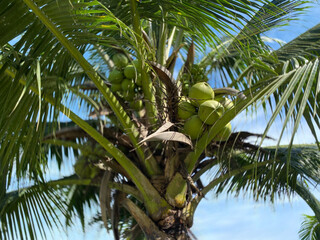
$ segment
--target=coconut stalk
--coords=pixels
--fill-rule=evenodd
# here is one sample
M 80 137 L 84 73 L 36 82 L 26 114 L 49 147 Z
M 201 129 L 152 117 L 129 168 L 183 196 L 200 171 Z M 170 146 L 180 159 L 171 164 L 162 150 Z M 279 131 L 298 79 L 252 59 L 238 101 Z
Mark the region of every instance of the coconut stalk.
M 151 80 L 148 75 L 146 62 L 145 61 L 146 49 L 144 40 L 143 39 L 143 35 L 141 29 L 139 12 L 137 8 L 137 4 L 136 0 L 130 0 L 130 2 L 132 17 L 133 29 L 135 33 L 137 40 L 137 52 L 139 64 L 141 67 L 141 73 L 142 89 L 146 100 L 145 102 L 147 115 L 147 119 L 150 127 L 154 129 L 157 123 L 157 110 L 155 106 L 155 98 L 153 92 L 153 85 Z

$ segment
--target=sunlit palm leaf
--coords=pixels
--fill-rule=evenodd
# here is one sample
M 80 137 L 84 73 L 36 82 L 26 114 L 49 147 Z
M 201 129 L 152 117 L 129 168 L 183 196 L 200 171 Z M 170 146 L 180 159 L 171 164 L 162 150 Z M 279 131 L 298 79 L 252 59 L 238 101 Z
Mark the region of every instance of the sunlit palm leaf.
M 319 111 L 318 107 L 319 95 L 319 73 L 317 70 L 319 66 L 319 61 L 317 57 L 311 61 L 300 58 L 293 58 L 281 63 L 274 57 L 262 56 L 251 59 L 251 64 L 233 83 L 234 87 L 247 89 L 252 95 L 256 88 L 266 90 L 264 95 L 256 101 L 261 101 L 263 108 L 266 108 L 266 103 L 268 103 L 272 113 L 264 133 L 266 135 L 268 131 L 278 116 L 284 117 L 283 128 L 279 137 L 279 144 L 281 140 L 284 130 L 290 121 L 294 122 L 292 136 L 290 142 L 292 144 L 296 132 L 300 124 L 300 120 L 304 118 L 309 126 L 316 140 L 317 134 L 314 127 L 315 123 L 319 128 Z
M 295 0 L 293 1 L 289 0 L 272 0 L 274 1 L 266 2 L 256 11 L 254 16 L 248 21 L 246 25 L 240 32 L 235 39 L 241 40 L 242 38 L 246 38 L 246 36 L 252 36 L 256 34 L 261 34 L 272 29 L 273 28 L 282 26 L 288 23 L 288 21 L 293 19 L 299 14 L 301 10 L 303 10 L 305 5 L 303 5 L 309 1 L 301 1 Z
M 261 3 L 265 3 L 268 1 L 218 1 L 220 2 L 203 0 L 195 2 L 190 0 L 184 2 L 173 0 L 166 0 L 155 2 L 145 1 L 140 1 L 138 4 L 138 8 L 141 18 L 147 20 L 152 19 L 160 22 L 164 19 L 171 28 L 174 26 L 184 30 L 187 35 L 193 39 L 204 48 L 206 44 L 210 43 L 217 44 L 220 42 L 218 35 L 219 33 L 223 33 L 227 35 L 237 26 L 245 24 L 254 12 L 256 8 L 259 8 Z M 125 1 L 119 2 L 117 6 L 110 1 L 102 1 L 106 7 L 112 6 L 116 16 L 120 18 L 124 22 L 128 24 L 130 21 L 130 16 L 126 13 L 130 11 L 130 5 Z
M 292 144 L 295 134 L 299 126 L 300 120 L 304 117 L 308 120 L 307 122 L 309 125 L 310 129 L 313 129 L 313 125 L 310 120 L 310 114 L 318 118 L 318 108 L 316 102 L 319 97 L 314 90 L 318 87 L 319 75 L 317 70 L 319 66 L 319 60 L 301 62 L 303 63 L 297 65 L 298 61 L 293 60 L 294 64 L 291 65 L 289 60 L 285 65 L 282 73 L 274 78 L 271 82 L 275 82 L 282 83 L 276 88 L 271 88 L 269 93 L 266 96 L 266 101 L 270 96 L 274 96 L 275 103 L 273 107 L 270 100 L 270 104 L 273 109 L 273 113 L 270 119 L 265 132 L 267 132 L 271 125 L 279 114 L 285 114 L 283 129 L 280 135 L 279 143 L 281 139 L 285 128 L 290 120 L 294 121 L 294 126 L 290 144 Z M 316 134 L 313 130 L 314 137 L 317 138 Z
M 212 70 L 216 76 L 218 73 L 220 76 L 221 85 L 226 86 L 230 83 L 235 81 L 244 69 L 251 64 L 252 57 L 256 57 L 263 54 L 269 55 L 271 51 L 268 46 L 264 41 L 265 38 L 261 35 L 272 28 L 281 26 L 282 24 L 286 24 L 288 20 L 292 19 L 303 7 L 304 1 L 300 1 L 274 0 L 275 1 L 267 2 L 261 6 L 254 12 L 254 16 L 247 22 L 245 26 L 241 28 L 239 33 L 231 37 L 226 37 L 225 41 L 217 48 L 212 50 L 209 54 L 204 56 L 200 64 L 205 67 L 210 65 L 209 74 Z
M 299 236 L 301 240 L 316 240 L 320 238 L 320 224 L 317 218 L 314 216 L 305 215 L 304 217 L 304 221 L 302 223 L 301 227 L 299 231 Z

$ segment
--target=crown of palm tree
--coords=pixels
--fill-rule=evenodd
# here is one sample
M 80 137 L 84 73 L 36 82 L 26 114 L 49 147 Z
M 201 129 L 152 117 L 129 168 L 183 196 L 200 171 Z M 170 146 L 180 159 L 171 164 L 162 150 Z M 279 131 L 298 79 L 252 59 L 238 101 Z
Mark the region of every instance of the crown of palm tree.
M 78 215 L 84 227 L 85 218 L 84 205 L 100 205 L 100 212 L 94 221 L 102 221 L 107 229 L 113 229 L 115 238 L 126 237 L 136 239 L 144 234 L 148 238 L 175 238 L 189 239 L 194 213 L 200 201 L 211 190 L 218 194 L 225 191 L 238 195 L 241 191 L 252 193 L 255 198 L 274 201 L 276 196 L 298 193 L 310 206 L 316 215 L 305 222 L 301 231 L 301 240 L 311 235 L 315 240 L 319 233 L 311 228 L 320 221 L 319 203 L 305 184 L 319 184 L 319 146 L 294 146 L 293 141 L 301 120 L 305 120 L 317 142 L 317 130 L 319 126 L 319 24 L 274 52 L 264 41 L 264 33 L 295 18 L 308 1 L 279 0 L 269 1 L 224 1 L 184 0 L 139 1 L 131 0 L 114 1 L 48 0 L 2 0 L 0 4 L 0 172 L 0 237 L 5 239 L 46 237 L 46 229 L 64 226 L 59 219 L 60 213 L 65 217 L 67 225 L 71 225 L 73 216 Z M 184 123 L 178 116 L 178 107 L 190 86 L 196 83 L 198 78 L 211 83 L 216 97 L 230 97 L 235 105 L 226 112 L 212 126 L 203 123 L 206 133 L 193 140 L 182 130 Z M 222 141 L 216 140 L 222 128 L 246 109 L 256 110 L 260 108 L 273 111 L 263 133 L 235 132 Z M 136 59 L 133 98 L 115 90 L 109 74 L 116 68 L 115 55 L 123 54 L 131 65 Z M 276 148 L 261 147 L 268 131 L 279 115 L 284 120 Z M 76 158 L 75 172 L 64 178 L 55 178 L 46 173 L 55 158 L 59 170 L 71 158 Z M 285 129 L 289 123 L 293 123 L 293 133 L 288 146 L 279 146 Z M 209 170 L 214 171 L 214 176 L 205 187 L 200 177 Z M 248 141 L 248 137 L 258 137 L 261 141 L 255 146 Z M 142 108 L 137 110 L 133 103 L 142 101 Z M 72 121 L 63 123 L 61 113 Z M 141 82 L 138 86 L 138 74 Z

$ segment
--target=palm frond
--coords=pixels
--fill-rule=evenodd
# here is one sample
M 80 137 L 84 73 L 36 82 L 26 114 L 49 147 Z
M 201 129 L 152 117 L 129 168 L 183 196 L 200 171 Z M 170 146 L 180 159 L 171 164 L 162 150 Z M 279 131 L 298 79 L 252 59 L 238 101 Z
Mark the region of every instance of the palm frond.
M 200 66 L 206 69 L 206 74 L 212 74 L 212 85 L 215 87 L 228 87 L 226 86 L 234 87 L 240 90 L 244 90 L 249 87 L 247 85 L 243 85 L 243 81 L 239 81 L 239 78 L 246 72 L 248 68 L 255 64 L 259 66 L 257 60 L 261 58 L 268 61 L 273 61 L 274 56 L 270 55 L 271 51 L 269 47 L 265 42 L 263 37 L 257 36 L 253 36 L 248 39 L 238 43 L 238 40 L 226 39 L 223 43 L 213 50 L 207 55 L 204 56 L 199 63 Z M 261 63 L 261 59 L 259 62 Z
M 10 184 L 10 180 L 14 171 L 17 178 L 26 176 L 27 173 L 35 176 L 37 172 L 41 173 L 41 167 L 43 167 L 46 162 L 41 146 L 41 140 L 44 134 L 46 121 L 49 117 L 48 114 L 52 109 L 48 104 L 44 103 L 39 104 L 39 97 L 28 91 L 28 89 L 19 84 L 19 80 L 5 74 L 4 73 L 5 69 L 1 68 L 1 74 L 0 85 L 2 86 L 0 92 L 1 99 L 0 103 L 2 106 L 0 112 L 0 123 L 1 127 L 0 132 L 0 141 L 1 147 L 0 154 L 2 161 L 1 175 L 8 175 L 8 184 Z
M 265 91 L 261 98 L 256 99 L 256 103 L 260 102 L 263 109 L 271 109 L 272 113 L 265 130 L 264 135 L 265 136 L 277 117 L 283 118 L 283 127 L 280 133 L 278 143 L 279 144 L 282 138 L 284 132 L 289 122 L 293 122 L 293 129 L 290 141 L 290 145 L 292 144 L 297 130 L 302 119 L 305 119 L 315 139 L 318 137 L 314 125 L 319 126 L 319 111 L 318 107 L 319 95 L 319 72 L 317 71 L 319 67 L 319 59 L 308 60 L 304 58 L 293 58 L 283 62 L 279 62 L 276 57 L 267 57 L 263 56 L 251 58 L 251 65 L 244 70 L 237 80 L 233 82 L 233 87 L 246 89 L 251 96 L 256 96 L 258 89 Z M 269 103 L 269 108 L 266 107 Z
M 176 27 L 183 30 L 188 37 L 194 39 L 198 46 L 201 46 L 204 50 L 206 44 L 210 43 L 216 45 L 220 43 L 219 34 L 229 35 L 235 28 L 248 22 L 255 10 L 260 8 L 262 3 L 265 3 L 269 1 L 218 1 L 205 1 L 203 0 L 195 2 L 191 0 L 182 2 L 173 0 L 165 0 L 160 2 L 140 1 L 137 8 L 141 18 L 147 21 L 152 18 L 154 22 L 160 22 L 164 21 L 171 28 Z M 128 24 L 130 20 L 128 15 L 126 13 L 130 11 L 130 5 L 123 0 L 120 5 L 120 3 L 114 8 L 116 16 L 124 22 Z M 104 1 L 105 6 L 113 6 L 109 1 Z
M 263 55 L 268 55 L 272 52 L 267 43 L 264 43 L 265 37 L 261 35 L 270 29 L 286 24 L 289 20 L 294 18 L 300 11 L 304 9 L 304 4 L 308 1 L 298 1 L 276 0 L 266 2 L 255 11 L 250 19 L 240 31 L 233 36 L 226 36 L 219 46 L 215 48 L 208 54 L 203 57 L 200 62 L 201 66 L 206 67 L 211 66 L 207 69 L 207 73 L 213 72 L 214 76 L 220 75 L 218 84 L 216 78 L 214 83 L 218 86 L 226 86 L 230 83 L 236 81 L 237 77 L 249 66 L 252 64 L 252 58 Z
M 302 12 L 302 10 L 306 8 L 305 4 L 310 1 L 303 1 L 293 0 L 295 1 L 287 0 L 274 0 L 272 1 L 264 2 L 264 3 L 254 14 L 254 15 L 247 23 L 241 31 L 240 31 L 235 39 L 239 41 L 240 40 L 248 36 L 259 35 L 276 27 L 280 27 L 287 24 L 291 20 L 295 19 L 298 14 Z
M 316 240 L 320 238 L 320 225 L 318 219 L 314 216 L 304 215 L 304 219 L 301 225 L 301 227 L 299 231 L 299 236 L 300 240 Z
M 62 222 L 60 220 L 61 217 L 66 215 L 67 208 L 65 200 L 59 191 L 44 184 L 40 184 L 33 186 L 19 189 L 18 191 L 9 192 L 2 197 L 0 203 L 0 220 L 1 228 L 0 235 L 1 239 L 36 239 L 39 233 L 44 239 L 50 229 L 50 231 L 54 228 L 63 228 Z
M 80 179 L 75 174 L 67 177 L 46 182 L 37 182 L 28 186 L 9 192 L 2 196 L 0 203 L 0 223 L 1 227 L 0 236 L 1 239 L 36 239 L 40 236 L 44 239 L 53 229 L 60 229 L 67 232 L 67 227 L 74 225 L 72 220 L 76 215 L 79 219 L 85 231 L 85 223 L 89 221 L 85 212 L 87 207 L 92 208 L 98 205 L 98 185 L 99 179 Z
M 281 61 L 286 61 L 289 59 L 303 57 L 312 60 L 318 57 L 320 53 L 320 42 L 319 38 L 320 34 L 320 24 L 317 24 L 317 25 L 307 30 L 307 31 L 283 46 L 277 50 L 276 49 L 275 53 Z
M 285 127 L 290 120 L 294 122 L 290 145 L 292 144 L 301 119 L 305 118 L 316 140 L 318 138 L 314 129 L 310 115 L 317 119 L 319 111 L 316 103 L 319 97 L 316 90 L 318 85 L 319 75 L 317 70 L 319 67 L 319 62 L 318 58 L 313 61 L 303 61 L 299 66 L 298 62 L 293 59 L 294 63 L 294 67 L 291 68 L 289 60 L 284 66 L 283 72 L 272 81 L 283 82 L 277 89 L 272 89 L 266 97 L 267 98 L 272 109 L 272 102 L 268 99 L 272 94 L 275 102 L 272 115 L 268 124 L 265 132 L 268 130 L 278 114 L 282 112 L 285 116 L 283 124 L 283 128 L 280 135 L 278 143 L 279 144 L 284 132 Z
M 46 102 L 41 94 L 38 95 L 28 89 L 31 86 L 38 86 L 35 82 L 37 73 L 34 65 L 30 65 L 30 69 L 26 77 L 27 81 L 26 86 L 20 85 L 20 72 L 15 74 L 15 68 L 10 64 L 8 59 L 2 59 L 4 64 L 1 68 L 1 78 L 0 83 L 1 87 L 1 104 L 2 104 L 0 121 L 1 125 L 0 135 L 1 147 L 0 153 L 4 160 L 2 162 L 1 175 L 8 176 L 7 183 L 9 186 L 13 172 L 17 178 L 21 177 L 30 176 L 30 178 L 41 176 L 41 168 L 47 164 L 47 150 L 42 143 L 44 138 L 48 133 L 48 129 L 53 132 L 57 129 L 59 116 L 56 111 L 59 110 Z M 52 94 L 52 89 L 46 87 L 42 84 L 41 87 L 44 95 L 54 94 L 56 101 L 59 101 L 59 90 Z M 50 126 L 47 126 L 47 121 L 51 121 Z
M 273 160 L 273 162 L 260 167 L 257 167 L 239 174 L 219 184 L 216 189 L 216 194 L 225 191 L 229 193 L 238 195 L 241 192 L 247 193 L 251 195 L 256 199 L 261 198 L 265 200 L 268 198 L 273 202 L 276 197 L 291 196 L 294 192 L 296 187 L 297 181 L 307 181 L 312 184 L 319 182 L 319 167 L 320 163 L 319 158 L 320 152 L 315 145 L 307 146 L 301 146 L 293 146 L 291 150 L 287 147 L 273 148 L 265 148 L 261 149 L 258 155 L 254 154 L 238 154 L 236 153 L 232 156 L 223 160 L 223 166 L 222 175 L 226 174 L 233 169 L 241 168 L 249 164 L 256 164 L 266 162 Z M 287 159 L 289 155 L 291 159 Z
M 80 220 L 83 230 L 85 229 L 85 225 L 86 217 L 85 209 L 86 207 L 93 208 L 94 206 L 98 207 L 98 187 L 86 186 L 78 185 L 75 185 L 71 186 L 68 192 L 67 211 L 66 219 L 66 223 L 69 227 L 73 224 L 72 221 L 73 217 L 78 217 Z

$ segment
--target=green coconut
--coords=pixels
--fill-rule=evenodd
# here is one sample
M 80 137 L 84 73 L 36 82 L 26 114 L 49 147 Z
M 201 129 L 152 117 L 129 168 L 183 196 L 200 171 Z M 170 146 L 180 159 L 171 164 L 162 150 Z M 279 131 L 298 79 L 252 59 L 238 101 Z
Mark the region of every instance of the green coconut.
M 142 86 L 142 81 L 141 74 L 138 74 L 136 80 L 136 82 L 135 82 L 137 86 L 141 86 L 140 87 Z
M 190 103 L 191 102 L 187 100 L 183 100 L 178 103 L 178 117 L 181 119 L 185 120 L 191 117 L 191 116 L 196 114 L 196 110 L 194 106 Z
M 136 76 L 136 70 L 134 66 L 132 65 L 127 65 L 124 69 L 124 75 L 129 79 L 134 79 Z
M 124 68 L 128 63 L 128 58 L 126 57 L 127 56 L 121 53 L 117 53 L 119 54 L 115 54 L 112 58 L 112 62 L 113 61 L 116 67 L 120 68 Z
M 234 107 L 233 101 L 226 97 L 218 97 L 216 98 L 215 99 L 215 100 L 221 103 L 226 110 L 229 110 Z
M 142 72 L 141 71 L 141 64 L 140 64 L 138 59 L 136 59 L 132 61 L 132 64 L 135 68 L 138 73 Z
M 112 70 L 109 75 L 109 78 L 108 78 L 111 83 L 119 83 L 123 80 L 124 76 L 122 72 L 116 69 L 114 70 Z
M 186 181 L 179 172 L 177 172 L 167 187 L 165 196 L 168 203 L 172 205 L 173 206 L 180 208 L 183 208 L 186 202 L 187 190 L 188 189 L 187 186 L 188 186 Z
M 210 85 L 208 83 L 204 82 L 200 82 L 195 84 L 189 89 L 189 98 L 190 98 L 193 105 L 198 106 L 204 102 L 208 100 L 210 100 L 214 99 L 214 92 Z
M 124 79 L 121 84 L 123 92 L 124 91 L 132 91 L 130 92 L 134 91 L 135 84 L 134 83 L 131 79 Z
M 200 105 L 198 113 L 199 118 L 205 123 L 209 125 L 211 125 L 215 123 L 223 114 L 224 113 L 224 109 L 222 105 L 218 101 L 212 100 L 207 100 Z
M 221 131 L 219 131 L 217 135 L 214 138 L 215 141 L 227 141 L 230 136 L 232 132 L 232 127 L 230 121 L 228 124 L 223 127 Z
M 139 110 L 143 109 L 143 101 L 141 100 L 135 100 L 137 101 L 133 101 L 129 103 L 129 106 L 133 109 L 137 111 L 141 111 Z
M 121 83 L 112 83 L 111 86 L 111 91 L 114 92 L 121 91 L 122 90 L 122 86 Z
M 208 138 L 213 139 L 213 140 L 218 142 L 221 141 L 227 141 L 230 136 L 232 132 L 232 127 L 230 122 L 224 126 L 221 130 L 219 128 L 218 134 L 216 130 L 215 132 L 209 130 L 207 133 Z
M 125 91 L 123 94 L 123 96 L 124 100 L 128 101 L 132 101 L 135 96 L 135 92 L 133 91 Z
M 189 135 L 192 140 L 196 139 L 202 135 L 204 128 L 204 124 L 197 115 L 194 115 L 187 119 L 184 125 L 184 130 L 185 134 Z

